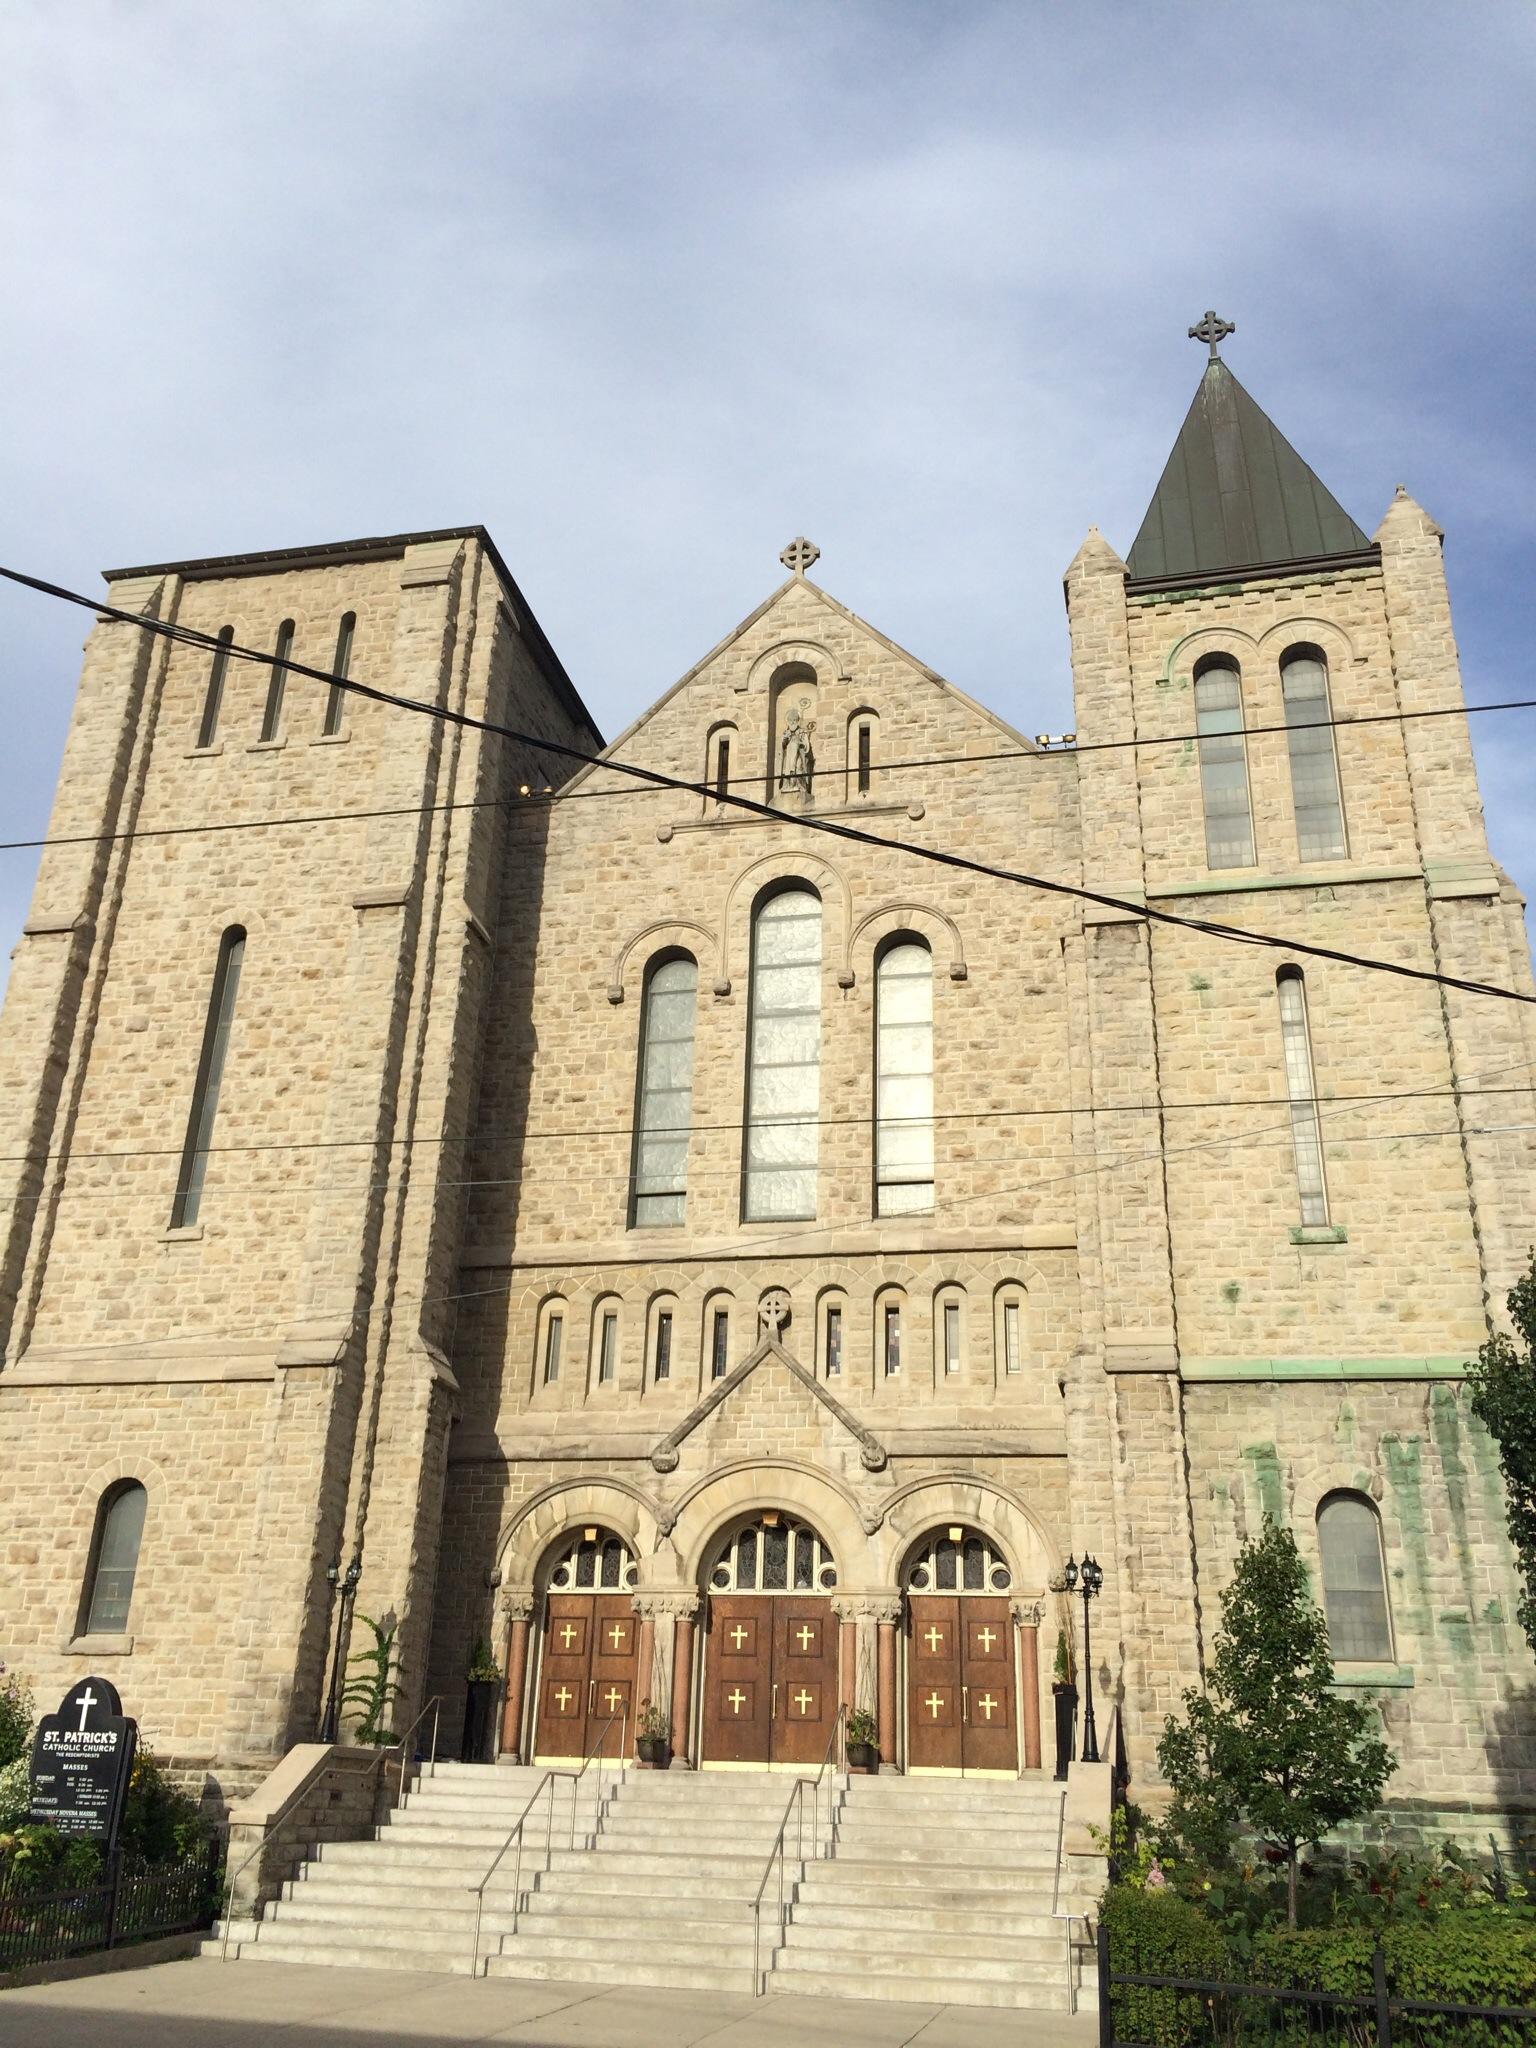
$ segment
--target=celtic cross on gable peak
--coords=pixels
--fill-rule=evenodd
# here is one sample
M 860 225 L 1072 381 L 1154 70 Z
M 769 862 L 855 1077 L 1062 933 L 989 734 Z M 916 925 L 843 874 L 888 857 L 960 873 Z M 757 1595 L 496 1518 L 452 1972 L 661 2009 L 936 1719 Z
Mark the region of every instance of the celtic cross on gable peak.
M 781 551 L 779 559 L 795 576 L 803 576 L 819 558 L 820 550 L 815 544 L 799 535 Z
M 1225 320 L 1209 308 L 1203 315 L 1199 323 L 1188 330 L 1188 337 L 1208 343 L 1211 361 L 1219 360 L 1219 344 L 1227 336 L 1236 332 L 1236 324 Z

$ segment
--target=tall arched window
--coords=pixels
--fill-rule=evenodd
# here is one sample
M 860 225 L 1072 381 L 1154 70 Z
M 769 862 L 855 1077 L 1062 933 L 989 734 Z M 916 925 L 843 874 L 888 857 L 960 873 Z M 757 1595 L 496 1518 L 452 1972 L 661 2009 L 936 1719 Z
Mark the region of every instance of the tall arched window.
M 1392 1662 L 1395 1656 L 1386 1585 L 1380 1523 L 1374 1505 L 1362 1494 L 1342 1492 L 1328 1496 L 1318 1509 L 1317 1526 L 1322 1568 L 1324 1603 L 1331 1653 L 1336 1662 Z
M 1277 987 L 1287 1088 L 1289 1096 L 1302 1225 L 1327 1225 L 1329 1218 L 1319 1119 L 1303 975 L 1295 966 L 1279 969 Z
M 286 672 L 282 664 L 290 660 L 295 630 L 294 622 L 290 619 L 282 622 L 278 629 L 260 736 L 262 742 L 271 742 L 279 736 L 286 677 Z
M 348 677 L 356 622 L 355 614 L 348 612 L 341 618 L 331 673 L 342 678 Z M 324 736 L 334 736 L 340 733 L 346 692 L 339 684 L 332 684 L 328 695 L 323 728 Z
M 876 969 L 876 1124 L 875 1139 L 876 1213 L 881 1216 L 932 1211 L 934 1203 L 933 1047 L 933 976 L 930 949 L 922 940 L 907 934 L 881 952 Z
M 1300 860 L 1315 861 L 1344 858 L 1347 850 L 1326 668 L 1320 649 L 1301 645 L 1289 651 L 1282 660 L 1281 675 Z
M 84 1634 L 113 1634 L 126 1632 L 147 1506 L 147 1493 L 142 1484 L 132 1480 L 118 1482 L 104 1493 L 98 1508 L 89 1569 L 81 1610 L 81 1624 Z
M 229 650 L 233 640 L 233 626 L 225 626 L 219 632 L 208 679 L 197 742 L 198 748 L 209 748 L 216 737 L 229 656 Z
M 1240 672 L 1231 661 L 1212 659 L 1202 665 L 1195 679 L 1194 693 L 1204 811 L 1208 866 L 1212 868 L 1254 865 L 1255 855 L 1243 720 Z
M 223 933 L 210 998 L 171 1222 L 172 1228 L 190 1227 L 197 1222 L 219 1099 L 246 938 L 245 930 L 234 926 Z
M 632 1174 L 631 1227 L 681 1225 L 685 1217 L 697 969 L 692 957 L 678 955 L 656 962 L 647 973 L 643 1007 Z
M 746 1128 L 743 1179 L 744 1220 L 813 1219 L 816 1213 L 818 1145 L 822 903 L 810 887 L 797 884 L 766 898 L 757 909 L 753 926 Z

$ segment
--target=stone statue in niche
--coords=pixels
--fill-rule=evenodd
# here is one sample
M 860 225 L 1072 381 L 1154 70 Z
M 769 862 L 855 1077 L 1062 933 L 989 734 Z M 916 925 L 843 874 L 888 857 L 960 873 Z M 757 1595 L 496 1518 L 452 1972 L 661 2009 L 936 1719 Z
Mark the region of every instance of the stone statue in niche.
M 812 742 L 816 722 L 805 715 L 811 707 L 811 699 L 803 696 L 794 707 L 781 739 L 778 784 L 779 793 L 795 792 L 808 799 L 812 796 L 815 760 Z

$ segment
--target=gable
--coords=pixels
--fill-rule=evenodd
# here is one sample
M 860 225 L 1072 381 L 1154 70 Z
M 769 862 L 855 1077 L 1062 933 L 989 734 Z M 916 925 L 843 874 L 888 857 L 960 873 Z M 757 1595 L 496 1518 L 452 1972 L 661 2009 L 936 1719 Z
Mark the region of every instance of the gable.
M 876 1437 L 771 1337 L 765 1338 L 741 1365 L 711 1388 L 685 1419 L 654 1447 L 650 1461 L 655 1471 L 670 1472 L 685 1464 L 712 1470 L 743 1457 L 788 1456 L 849 1478 L 885 1467 L 887 1453 Z

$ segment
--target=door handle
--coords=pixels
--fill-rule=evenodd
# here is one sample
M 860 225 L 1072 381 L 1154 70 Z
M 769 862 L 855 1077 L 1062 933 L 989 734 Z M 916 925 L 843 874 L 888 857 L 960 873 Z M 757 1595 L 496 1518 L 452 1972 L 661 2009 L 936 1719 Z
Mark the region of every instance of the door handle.
M 594 1710 L 595 1678 L 589 1678 L 589 1698 L 588 1713 L 590 1717 Z
M 773 1681 L 771 1689 L 770 1719 L 776 1718 L 777 1712 L 778 1681 Z
M 962 1684 L 962 1718 L 963 1724 L 968 1724 L 969 1717 L 968 1708 L 968 1696 L 969 1690 L 968 1685 Z

